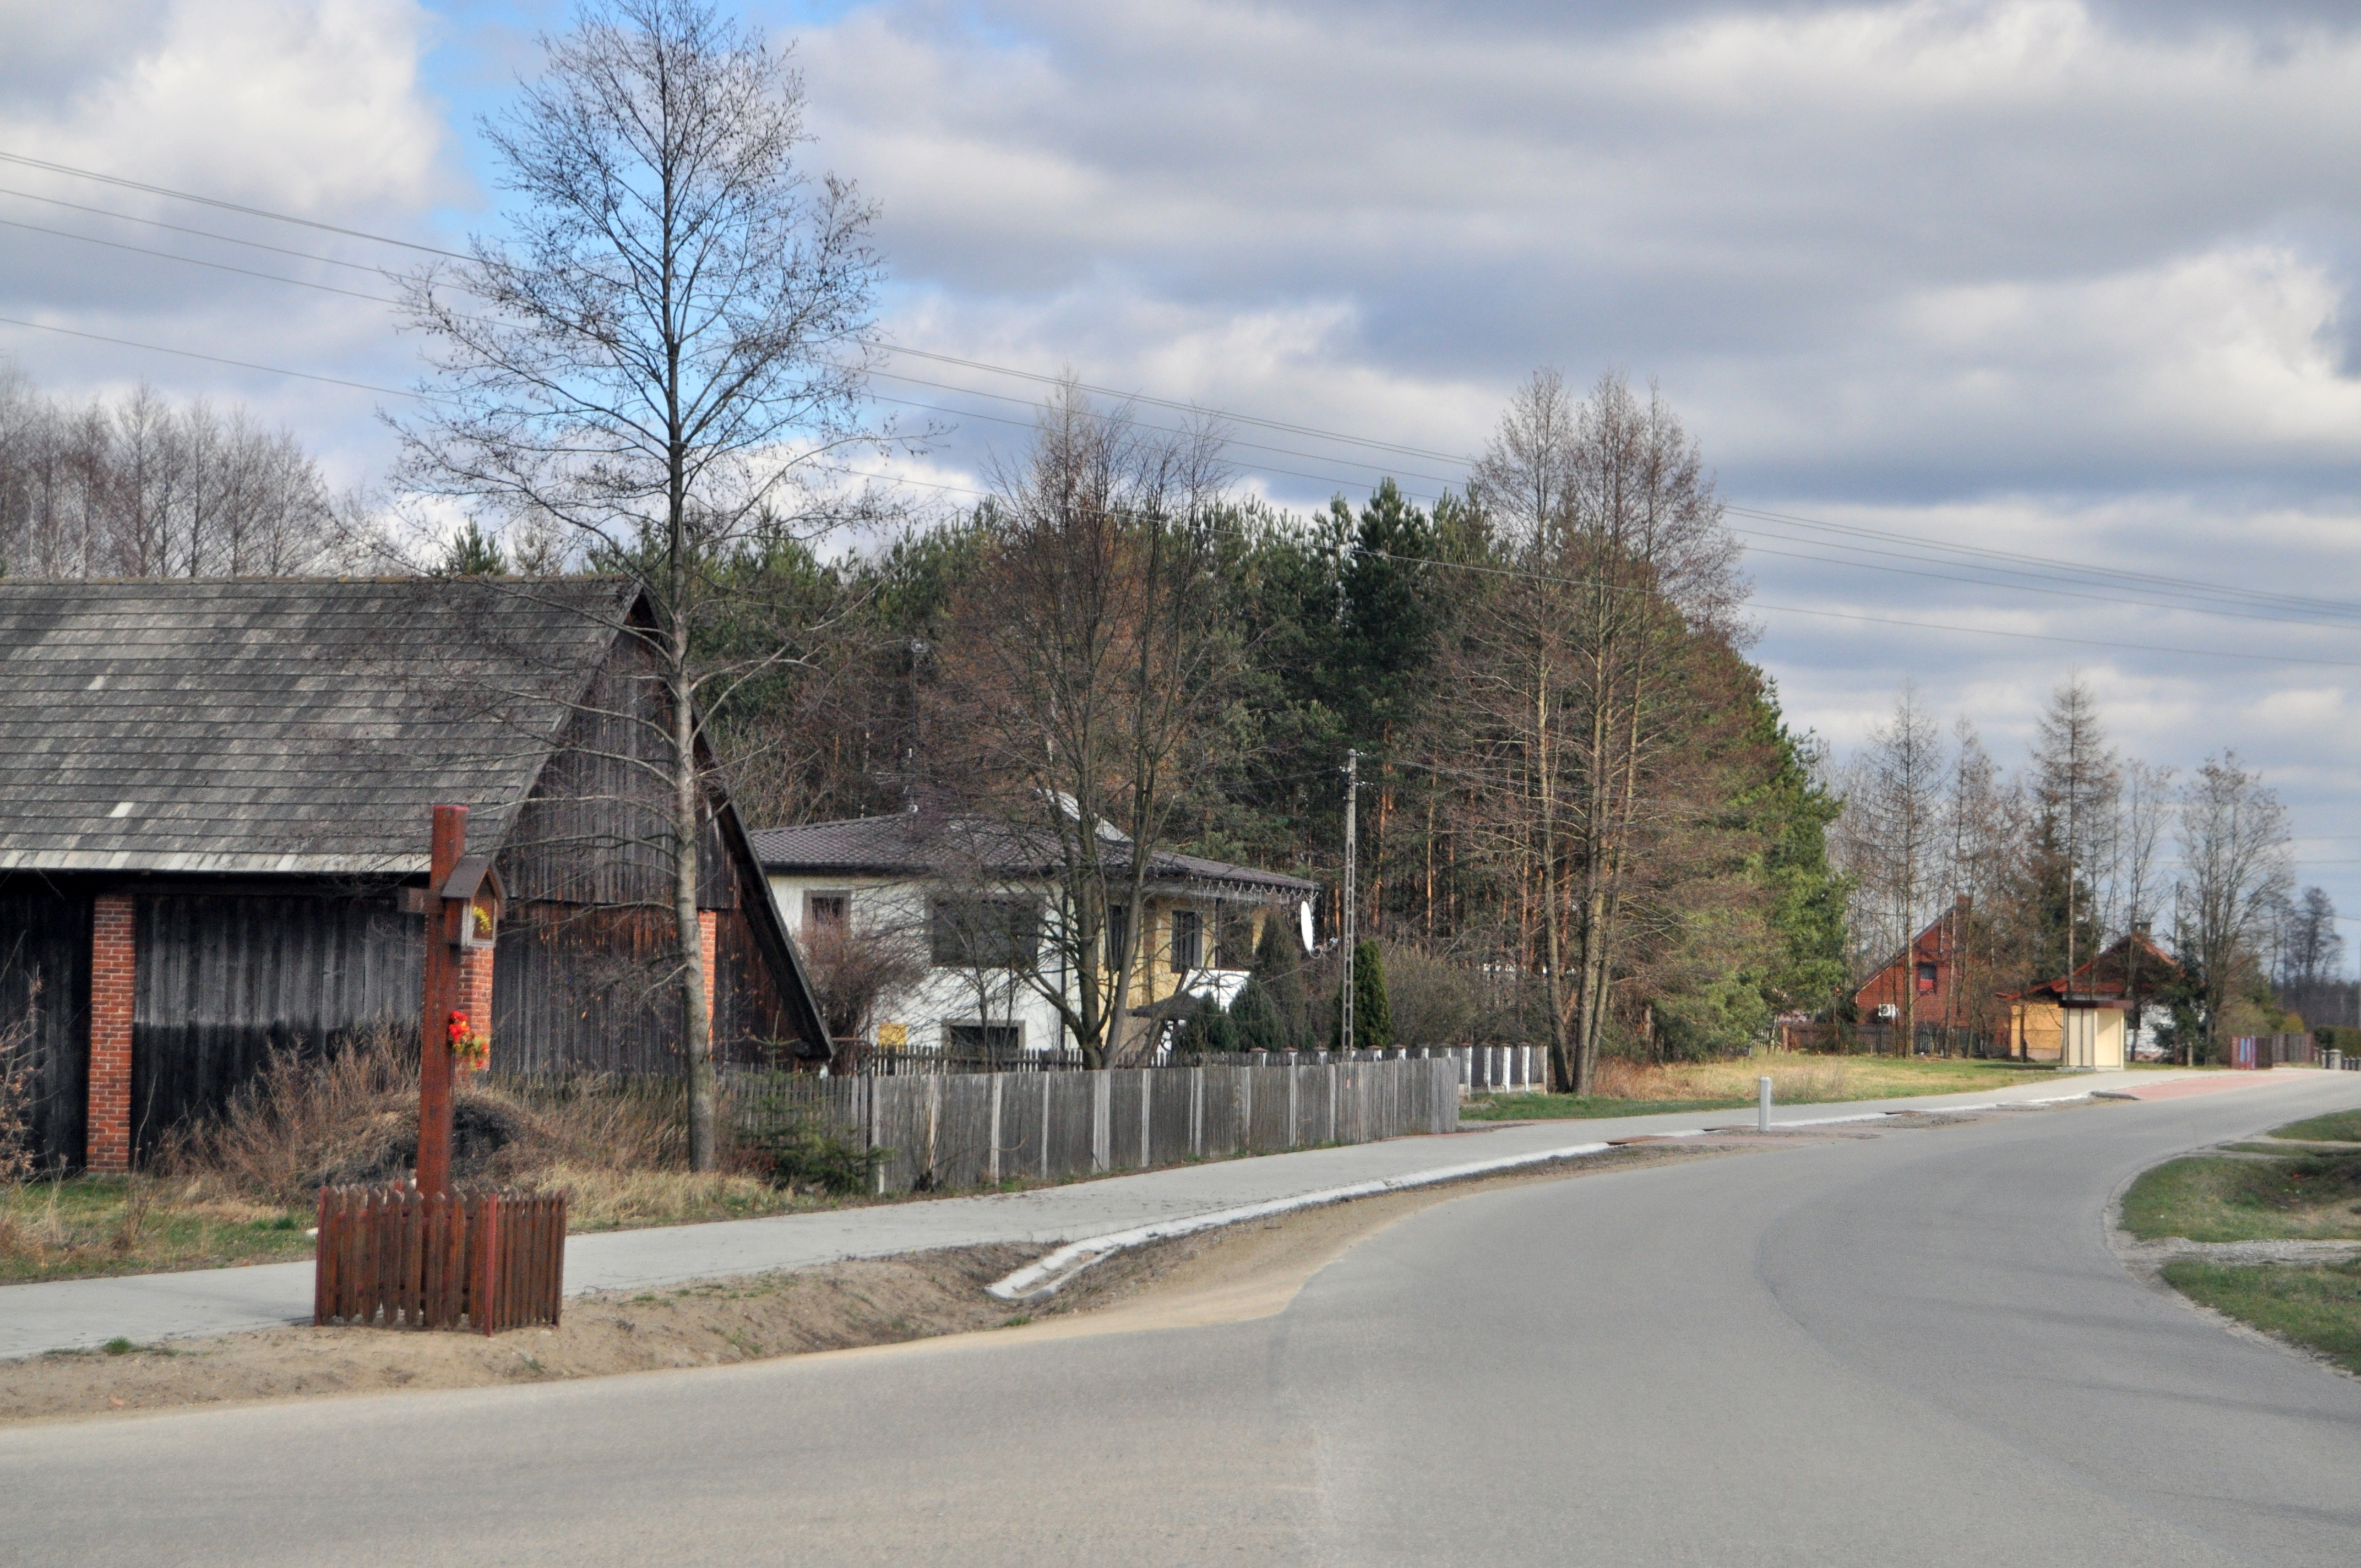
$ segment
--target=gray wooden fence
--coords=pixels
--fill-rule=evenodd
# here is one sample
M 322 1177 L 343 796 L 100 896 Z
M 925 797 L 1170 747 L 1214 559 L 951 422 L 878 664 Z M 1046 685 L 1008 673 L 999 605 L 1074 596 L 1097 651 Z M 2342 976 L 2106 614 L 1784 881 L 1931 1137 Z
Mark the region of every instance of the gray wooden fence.
M 880 1152 L 876 1191 L 943 1190 L 1143 1168 L 1182 1161 L 1456 1131 L 1464 1063 L 1442 1053 L 1422 1059 L 1380 1053 L 1303 1053 L 1307 1060 L 1266 1066 L 1194 1066 L 1083 1072 L 934 1074 L 901 1077 L 732 1074 L 729 1081 L 732 1117 L 741 1135 L 761 1141 L 802 1128 L 830 1133 L 862 1149 Z

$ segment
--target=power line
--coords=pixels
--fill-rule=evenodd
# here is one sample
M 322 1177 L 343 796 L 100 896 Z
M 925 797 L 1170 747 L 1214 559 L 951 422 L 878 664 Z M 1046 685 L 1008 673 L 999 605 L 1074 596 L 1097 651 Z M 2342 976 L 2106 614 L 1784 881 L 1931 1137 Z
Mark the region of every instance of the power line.
M 412 241 L 376 234 L 187 192 L 148 183 L 0 150 L 0 160 L 252 216 L 464 261 L 474 260 L 470 256 Z
M 1919 536 L 1740 506 L 1729 506 L 1730 514 L 1856 539 L 1897 543 L 1919 554 L 1900 555 L 1855 544 L 1856 557 L 1818 555 L 1750 546 L 1765 555 L 1960 583 L 2137 607 L 2141 605 L 2279 623 L 2345 627 L 2217 607 L 2226 600 L 2264 608 L 2301 609 L 2342 615 L 2361 615 L 2361 606 L 2062 560 L 1928 540 Z M 1249 415 L 1072 380 L 1078 389 L 1124 401 L 1212 417 L 1224 422 L 1374 451 L 1461 465 L 1466 455 Z M 2 151 L 0 160 L 284 223 L 461 260 L 473 258 L 411 241 Z M 2111 580 L 2142 587 L 2166 597 L 2131 599 L 2030 583 L 2001 581 L 1887 565 L 1860 557 L 1878 554 L 2017 576 L 2069 580 Z M 1952 626 L 1763 603 L 1756 607 L 1770 611 L 2132 651 L 2198 652 L 2153 645 Z M 11 226 L 386 304 L 400 302 L 378 296 L 20 222 Z M 11 323 L 167 354 L 364 389 L 391 391 L 346 379 L 258 365 L 220 356 L 12 320 Z M 1069 378 L 952 355 L 882 343 L 882 353 L 923 359 L 1045 385 L 1069 385 Z M 89 207 L 23 192 L 6 192 L 126 221 L 148 223 L 221 241 L 252 245 L 328 264 L 357 268 L 357 264 Z M 880 371 L 883 378 L 966 396 L 1019 402 L 1014 396 Z M 1367 482 L 1266 466 L 1257 472 L 1345 487 Z M 1024 422 L 972 410 L 952 410 L 909 400 L 886 399 L 913 408 L 1013 424 Z M 1322 461 L 1320 455 L 1237 440 L 1234 444 L 1279 455 Z M 1804 545 L 1815 542 L 1734 528 L 1741 535 Z M 2305 663 L 2341 663 L 2224 652 L 2218 656 Z M 1173 434 L 1170 428 L 1116 414 L 1113 417 Z M 1441 476 L 1409 472 L 1405 477 L 1447 485 Z M 1345 462 L 1378 470 L 1385 466 L 1345 456 Z M 2213 599 L 2215 606 L 2173 602 L 2176 598 Z
M 0 186 L 0 194 L 119 221 L 249 247 L 382 277 L 384 269 L 377 265 L 354 262 L 258 241 L 66 201 Z
M 72 240 L 262 280 L 389 305 L 400 305 L 399 301 L 357 291 L 247 269 L 223 262 L 167 253 L 148 247 L 0 217 L 0 225 Z
M 399 389 L 182 349 L 139 342 L 0 315 L 0 323 L 67 335 L 107 344 L 194 359 L 256 371 L 401 397 L 432 400 L 430 395 L 412 390 Z
M 2129 651 L 2161 652 L 2190 656 L 2345 668 L 2361 668 L 2361 661 L 2337 661 L 2220 650 L 2205 650 L 2080 638 L 1911 620 L 1749 600 L 1747 609 L 1905 628 Z M 1357 550 L 1358 554 L 1408 565 L 1437 566 L 1506 577 L 1521 577 L 1570 587 L 1646 595 L 1654 590 L 1527 573 L 1512 568 L 1487 566 L 1480 564 L 1403 556 L 1386 552 Z

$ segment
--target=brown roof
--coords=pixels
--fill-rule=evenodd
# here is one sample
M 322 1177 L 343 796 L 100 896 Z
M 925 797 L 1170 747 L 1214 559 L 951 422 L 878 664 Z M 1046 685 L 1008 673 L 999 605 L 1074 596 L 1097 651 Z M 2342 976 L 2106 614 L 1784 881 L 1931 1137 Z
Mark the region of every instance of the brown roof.
M 2145 935 L 2125 936 L 2095 958 L 2074 970 L 2070 977 L 2060 977 L 2034 985 L 2008 999 L 2041 996 L 2122 1000 L 2129 995 L 2132 966 L 2131 956 L 2136 950 L 2146 994 L 2180 970 L 2174 960 Z
M 999 877 L 1047 877 L 1059 861 L 1057 847 L 1042 828 L 972 814 L 906 813 L 752 830 L 749 836 L 764 871 L 788 873 L 910 876 L 948 874 L 963 866 Z M 1218 897 L 1252 897 L 1276 902 L 1291 902 L 1317 895 L 1320 885 L 1303 879 L 1160 850 L 1150 858 L 1150 882 L 1160 890 L 1183 889 Z M 1131 840 L 1107 828 L 1113 864 L 1126 865 Z

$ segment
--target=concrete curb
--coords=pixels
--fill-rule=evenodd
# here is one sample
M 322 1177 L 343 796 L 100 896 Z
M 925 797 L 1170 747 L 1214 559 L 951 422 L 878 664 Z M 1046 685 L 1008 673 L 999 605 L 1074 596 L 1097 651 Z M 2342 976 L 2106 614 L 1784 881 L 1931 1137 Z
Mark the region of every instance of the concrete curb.
M 1618 1146 L 1611 1141 L 1584 1144 L 1330 1189 L 1140 1226 L 1071 1242 L 986 1288 L 987 1294 L 1013 1305 L 1042 1300 L 1099 1261 L 1141 1245 L 1292 1212 L 1598 1154 Z M 1907 1108 L 1824 1118 L 1774 1122 L 1773 1130 L 1879 1121 L 1892 1116 L 1923 1113 Z M 2076 1094 L 1943 1108 L 1941 1114 L 2069 1103 L 2093 1098 L 2090 1091 Z M 1750 1124 L 1719 1127 L 1702 1127 L 1648 1135 L 1650 1140 L 1704 1136 L 1717 1132 L 1754 1131 Z
M 1613 1145 L 1598 1141 L 1318 1190 L 1124 1230 L 1071 1243 L 986 1288 L 989 1295 L 1013 1304 L 1044 1299 L 1093 1264 L 1123 1251 L 1151 1243 L 1267 1217 L 1367 1197 L 1591 1156 L 1609 1151 Z

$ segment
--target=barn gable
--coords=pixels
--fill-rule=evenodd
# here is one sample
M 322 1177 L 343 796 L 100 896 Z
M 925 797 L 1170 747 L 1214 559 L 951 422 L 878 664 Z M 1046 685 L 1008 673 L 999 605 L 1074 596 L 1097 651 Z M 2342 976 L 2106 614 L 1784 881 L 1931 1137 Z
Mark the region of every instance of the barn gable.
M 0 583 L 0 1020 L 29 1024 L 38 1152 L 48 1165 L 115 1165 L 181 1117 L 214 1106 L 275 1048 L 324 1049 L 337 1035 L 377 1022 L 415 1035 L 423 931 L 400 895 L 425 876 L 428 808 L 450 801 L 470 806 L 470 850 L 491 856 L 509 901 L 495 960 L 491 1018 L 499 1069 L 539 1072 L 676 1069 L 678 1023 L 654 959 L 670 929 L 660 728 L 642 723 L 663 701 L 633 626 L 646 623 L 637 587 L 614 578 L 459 579 Z M 800 965 L 725 794 L 709 796 L 701 897 L 719 1051 L 826 1050 Z

